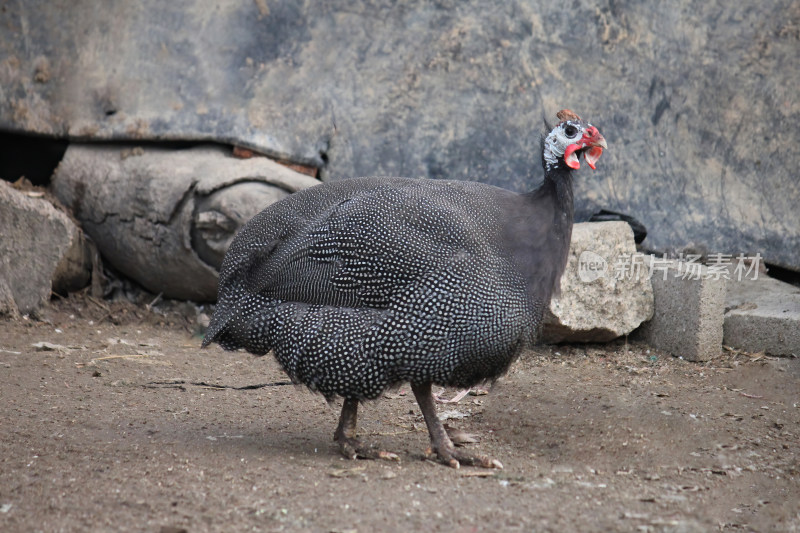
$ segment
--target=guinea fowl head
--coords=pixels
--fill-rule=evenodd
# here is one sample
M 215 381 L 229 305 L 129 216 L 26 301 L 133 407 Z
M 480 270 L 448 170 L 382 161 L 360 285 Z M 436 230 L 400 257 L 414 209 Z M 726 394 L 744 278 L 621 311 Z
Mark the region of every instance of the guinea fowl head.
M 543 140 L 543 163 L 546 171 L 565 170 L 580 168 L 579 155 L 583 154 L 585 161 L 594 170 L 595 164 L 607 146 L 605 139 L 596 127 L 584 121 L 576 114 L 569 110 L 565 109 L 558 112 L 557 116 L 560 122 Z

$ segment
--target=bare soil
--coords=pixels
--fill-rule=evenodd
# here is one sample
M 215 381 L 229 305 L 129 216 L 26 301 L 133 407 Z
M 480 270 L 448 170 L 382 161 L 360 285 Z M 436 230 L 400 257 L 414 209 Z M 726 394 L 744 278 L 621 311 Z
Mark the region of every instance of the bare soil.
M 524 355 L 487 395 L 471 395 L 454 404 L 439 405 L 451 428 L 480 438 L 468 447 L 501 460 L 505 470 L 451 469 L 424 459 L 428 438 L 422 418 L 407 386 L 361 408 L 360 435 L 400 455 L 400 462 L 345 460 L 332 440 L 340 405 L 329 406 L 322 397 L 290 384 L 272 358 L 200 348 L 194 309 L 166 301 L 152 308 L 74 297 L 52 303 L 39 320 L 21 318 L 0 320 L 0 531 L 151 531 L 164 533 L 215 531 L 446 531 L 450 533 L 480 531 L 800 531 L 800 361 L 729 352 L 708 363 L 692 363 L 634 344 L 546 346 Z M 446 390 L 441 397 L 450 398 L 458 391 Z

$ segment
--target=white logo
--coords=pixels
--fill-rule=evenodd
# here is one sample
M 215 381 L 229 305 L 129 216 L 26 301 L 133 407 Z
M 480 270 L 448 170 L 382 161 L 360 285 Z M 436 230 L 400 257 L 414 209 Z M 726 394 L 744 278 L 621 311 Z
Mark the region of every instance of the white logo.
M 589 283 L 594 281 L 605 275 L 608 269 L 608 263 L 602 256 L 594 252 L 586 250 L 580 254 L 578 264 L 578 276 L 581 281 L 585 283 Z

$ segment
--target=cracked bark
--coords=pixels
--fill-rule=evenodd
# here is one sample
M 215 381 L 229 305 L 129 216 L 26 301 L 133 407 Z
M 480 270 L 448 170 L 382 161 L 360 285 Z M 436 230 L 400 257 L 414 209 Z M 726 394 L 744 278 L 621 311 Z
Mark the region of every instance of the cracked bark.
M 262 157 L 244 160 L 231 157 L 229 151 L 219 146 L 205 146 L 184 150 L 173 150 L 151 147 L 137 150 L 133 157 L 129 146 L 71 145 L 52 180 L 52 191 L 65 205 L 69 206 L 106 261 L 153 293 L 162 293 L 166 297 L 204 302 L 216 299 L 217 270 L 233 235 L 246 221 L 269 204 L 295 191 L 319 183 L 315 180 Z

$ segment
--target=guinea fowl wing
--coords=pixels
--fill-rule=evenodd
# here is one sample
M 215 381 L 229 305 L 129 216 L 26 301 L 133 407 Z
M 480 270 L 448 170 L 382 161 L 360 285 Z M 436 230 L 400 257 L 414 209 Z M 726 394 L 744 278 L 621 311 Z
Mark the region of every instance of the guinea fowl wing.
M 423 180 L 365 178 L 348 180 L 327 187 L 327 196 L 319 202 L 303 202 L 302 193 L 296 193 L 298 203 L 286 202 L 279 211 L 268 213 L 274 220 L 255 220 L 243 230 L 243 236 L 231 247 L 232 264 L 223 266 L 221 284 L 231 278 L 249 292 L 285 301 L 346 307 L 387 308 L 404 287 L 435 269 L 443 268 L 452 256 L 464 254 L 482 256 L 499 253 L 491 247 L 498 225 L 485 224 L 483 229 L 479 220 L 497 218 L 497 207 L 490 193 L 495 189 L 487 186 L 480 206 L 459 188 L 447 187 L 446 183 Z M 263 228 L 283 228 L 278 235 L 256 235 L 257 231 Z M 317 213 L 298 213 L 297 208 L 304 209 L 308 203 L 317 203 Z

